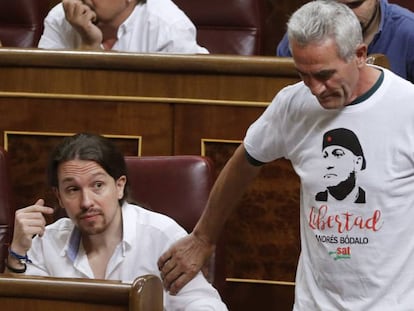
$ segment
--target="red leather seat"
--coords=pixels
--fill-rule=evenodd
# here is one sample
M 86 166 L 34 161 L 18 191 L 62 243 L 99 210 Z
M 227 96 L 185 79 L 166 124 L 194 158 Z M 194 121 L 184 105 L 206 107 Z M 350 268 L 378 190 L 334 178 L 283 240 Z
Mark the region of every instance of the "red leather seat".
M 0 0 L 0 40 L 4 47 L 20 47 L 24 48 L 31 47 L 36 47 L 41 35 L 43 28 L 43 20 L 49 10 L 49 0 Z
M 199 44 L 207 48 L 211 54 L 227 54 L 250 55 L 262 55 L 264 51 L 264 25 L 265 17 L 264 0 L 173 0 L 187 15 L 197 27 L 197 40 Z
M 191 232 L 201 215 L 207 202 L 209 194 L 215 179 L 213 165 L 209 158 L 195 155 L 178 155 L 176 156 L 153 156 L 141 157 L 129 156 L 125 157 L 128 172 L 129 190 L 129 197 L 132 201 L 145 208 L 167 215 L 172 218 L 188 232 Z M 212 283 L 215 276 L 215 257 L 213 256 L 207 263 L 203 269 L 204 274 L 208 280 Z
M 169 216 L 177 221 L 187 232 L 191 232 L 202 213 L 206 204 L 214 179 L 214 174 L 212 164 L 208 158 L 199 156 L 146 156 L 142 157 L 128 156 L 125 158 L 128 172 L 129 192 L 129 197 L 141 206 L 149 209 Z
M 7 249 L 9 245 L 12 234 L 13 223 L 14 215 L 14 209 L 12 203 L 11 186 L 10 181 L 9 168 L 7 156 L 7 152 L 2 148 L 0 146 L 0 272 L 4 272 L 4 261 L 8 253 Z

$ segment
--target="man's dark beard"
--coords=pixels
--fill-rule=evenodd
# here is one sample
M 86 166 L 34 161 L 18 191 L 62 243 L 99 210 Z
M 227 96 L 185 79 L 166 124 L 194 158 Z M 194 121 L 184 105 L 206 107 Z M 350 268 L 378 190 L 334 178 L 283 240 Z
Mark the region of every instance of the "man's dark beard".
M 348 178 L 337 185 L 336 186 L 328 187 L 327 188 L 329 192 L 335 199 L 339 200 L 343 200 L 354 188 L 356 184 L 356 182 L 355 171 L 351 172 Z

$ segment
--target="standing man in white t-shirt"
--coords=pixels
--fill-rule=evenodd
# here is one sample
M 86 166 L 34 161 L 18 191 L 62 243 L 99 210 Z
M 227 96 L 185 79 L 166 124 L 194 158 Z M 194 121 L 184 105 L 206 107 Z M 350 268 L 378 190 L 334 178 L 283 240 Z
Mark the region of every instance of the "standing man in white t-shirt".
M 367 46 L 363 41 L 360 24 L 354 13 L 346 6 L 335 1 L 311 1 L 295 12 L 288 22 L 288 36 L 295 66 L 303 81 L 287 87 L 280 91 L 266 110 L 249 128 L 243 142 L 221 172 L 214 186 L 202 217 L 191 234 L 178 242 L 160 258 L 159 264 L 166 288 L 175 293 L 190 279 L 212 252 L 222 229 L 248 185 L 258 174 L 263 164 L 282 157 L 290 160 L 301 181 L 300 219 L 301 251 L 296 274 L 294 311 L 335 311 L 339 310 L 366 311 L 390 310 L 397 311 L 414 310 L 414 238 L 412 233 L 414 208 L 414 85 L 384 68 L 366 64 Z M 327 165 L 321 155 L 321 142 L 327 132 L 338 146 L 347 146 L 352 153 L 347 159 L 358 173 L 358 183 L 366 195 L 365 203 L 351 200 L 336 200 L 318 201 L 315 197 L 323 185 L 321 174 Z M 349 134 L 333 136 L 335 128 Z

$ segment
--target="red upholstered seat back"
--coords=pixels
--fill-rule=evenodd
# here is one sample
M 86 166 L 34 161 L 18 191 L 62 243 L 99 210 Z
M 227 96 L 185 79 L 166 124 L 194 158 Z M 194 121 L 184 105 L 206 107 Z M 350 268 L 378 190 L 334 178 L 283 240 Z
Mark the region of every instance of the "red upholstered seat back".
M 214 174 L 212 164 L 208 158 L 199 156 L 153 156 L 141 157 L 127 156 L 125 159 L 127 164 L 130 196 L 134 201 L 144 207 L 169 216 L 174 219 L 190 233 L 201 215 L 207 201 L 214 179 Z
M 36 47 L 41 35 L 43 28 L 43 20 L 49 9 L 49 0 L 0 0 L 0 40 L 5 47 Z
M 197 27 L 197 39 L 199 44 L 205 47 L 213 54 L 263 55 L 264 25 L 265 20 L 264 5 L 264 0 L 173 0 L 187 15 Z

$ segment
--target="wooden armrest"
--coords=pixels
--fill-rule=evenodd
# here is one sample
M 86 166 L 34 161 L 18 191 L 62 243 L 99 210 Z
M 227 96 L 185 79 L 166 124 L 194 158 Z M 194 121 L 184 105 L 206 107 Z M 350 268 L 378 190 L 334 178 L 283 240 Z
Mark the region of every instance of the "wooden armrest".
M 156 275 L 145 275 L 136 278 L 132 284 L 124 283 L 117 281 L 70 278 L 42 277 L 26 276 L 16 276 L 0 275 L 0 304 L 4 310 L 23 311 L 65 310 L 87 311 L 103 310 L 114 311 L 122 310 L 125 311 L 163 311 L 163 290 L 161 281 Z

